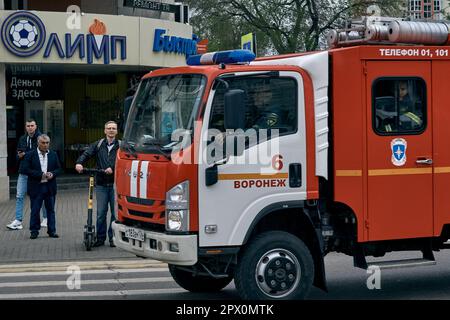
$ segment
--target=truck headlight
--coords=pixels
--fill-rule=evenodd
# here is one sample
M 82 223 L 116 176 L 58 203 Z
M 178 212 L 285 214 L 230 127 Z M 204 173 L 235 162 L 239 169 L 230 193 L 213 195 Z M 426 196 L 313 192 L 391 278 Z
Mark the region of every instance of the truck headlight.
M 166 231 L 173 231 L 184 232 L 188 231 L 189 225 L 189 181 L 185 181 L 175 186 L 170 190 L 166 194 Z
M 169 211 L 167 220 L 168 222 L 168 229 L 170 230 L 174 230 L 178 231 L 182 229 L 184 217 L 183 218 L 184 212 L 185 211 L 180 210 L 178 211 Z

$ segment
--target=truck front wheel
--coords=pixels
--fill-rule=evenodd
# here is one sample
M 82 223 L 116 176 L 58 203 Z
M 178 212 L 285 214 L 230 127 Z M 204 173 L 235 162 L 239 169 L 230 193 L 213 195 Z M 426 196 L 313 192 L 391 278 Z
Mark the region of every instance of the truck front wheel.
M 225 287 L 232 281 L 233 277 L 231 276 L 224 278 L 218 278 L 218 279 L 211 277 L 195 275 L 188 271 L 184 270 L 177 266 L 169 264 L 169 270 L 173 278 L 178 285 L 187 290 L 191 292 L 217 292 L 221 290 Z
M 240 295 L 244 299 L 256 300 L 275 299 L 304 299 L 307 295 L 312 285 L 314 274 L 314 265 L 312 256 L 307 246 L 297 237 L 289 233 L 281 231 L 269 231 L 261 234 L 255 237 L 244 250 L 240 257 L 234 278 L 236 287 Z

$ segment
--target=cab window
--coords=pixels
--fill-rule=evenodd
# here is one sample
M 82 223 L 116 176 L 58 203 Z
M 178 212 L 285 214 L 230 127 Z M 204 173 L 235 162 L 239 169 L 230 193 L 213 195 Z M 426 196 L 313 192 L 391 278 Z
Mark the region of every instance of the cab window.
M 223 80 L 227 82 L 227 86 L 218 82 L 216 88 L 216 93 L 212 105 L 212 112 L 209 127 L 224 132 L 224 95 L 228 89 L 243 89 L 246 95 L 245 112 L 246 118 L 246 122 L 244 130 L 253 129 L 265 129 L 269 130 L 273 129 L 277 129 L 280 135 L 285 135 L 297 132 L 297 85 L 295 80 L 292 78 L 265 77 L 237 77 Z
M 399 78 L 391 79 L 382 78 L 375 81 L 373 87 L 373 123 L 374 131 L 380 135 L 392 135 L 419 134 L 425 130 L 426 126 L 426 85 L 423 79 L 415 78 Z
M 276 136 L 281 136 L 296 133 L 298 128 L 297 95 L 297 82 L 294 78 L 263 75 L 265 76 L 237 76 L 223 77 L 215 82 L 215 92 L 209 124 L 209 135 L 208 146 L 212 147 L 207 162 L 212 163 L 233 154 L 234 150 L 243 150 Z M 224 97 L 226 92 L 232 89 L 239 89 L 244 91 L 245 98 L 244 107 L 242 111 L 245 115 L 245 124 L 242 130 L 237 130 L 235 134 L 227 132 L 224 125 Z M 235 147 L 229 148 L 230 144 Z M 230 139 L 235 142 L 230 143 Z M 236 133 L 242 131 L 244 133 Z

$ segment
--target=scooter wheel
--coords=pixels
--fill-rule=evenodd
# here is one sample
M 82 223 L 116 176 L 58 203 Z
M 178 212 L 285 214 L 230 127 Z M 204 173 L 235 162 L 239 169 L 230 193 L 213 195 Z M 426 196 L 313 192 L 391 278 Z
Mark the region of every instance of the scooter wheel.
M 85 236 L 85 243 L 86 249 L 87 251 L 91 251 L 92 246 L 93 242 L 93 235 L 91 234 L 89 234 Z

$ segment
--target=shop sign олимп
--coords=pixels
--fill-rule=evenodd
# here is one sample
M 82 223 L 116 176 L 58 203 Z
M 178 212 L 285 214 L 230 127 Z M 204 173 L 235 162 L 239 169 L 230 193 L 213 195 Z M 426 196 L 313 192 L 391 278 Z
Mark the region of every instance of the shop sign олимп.
M 26 11 L 18 11 L 6 16 L 1 25 L 1 37 L 4 48 L 13 55 L 20 58 L 40 57 L 45 59 L 40 62 L 46 62 L 50 57 L 53 61 L 57 59 L 66 61 L 69 63 L 74 62 L 91 64 L 98 60 L 105 64 L 116 63 L 127 60 L 127 36 L 133 38 L 132 46 L 141 46 L 151 49 L 144 41 L 151 41 L 151 33 L 144 31 L 147 26 L 158 23 L 156 19 L 140 20 L 144 18 L 128 17 L 104 16 L 117 30 L 117 22 L 127 18 L 127 24 L 133 26 L 124 31 L 125 35 L 108 34 L 106 24 L 98 18 L 90 19 L 88 33 L 76 33 L 72 31 L 64 33 L 58 32 L 49 32 L 44 23 L 36 14 Z M 161 51 L 170 54 L 189 56 L 196 53 L 197 40 L 195 36 L 191 39 L 175 36 L 168 36 L 165 29 L 159 29 L 156 26 L 153 41 L 153 52 L 157 53 Z M 56 23 L 47 17 L 54 31 L 58 30 Z M 138 59 L 143 60 L 144 50 Z M 139 64 L 135 61 L 125 64 Z M 56 17 L 61 21 L 61 14 Z M 133 55 L 139 50 L 132 50 Z M 139 30 L 144 26 L 143 32 Z

